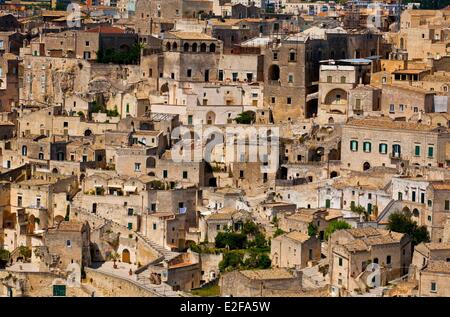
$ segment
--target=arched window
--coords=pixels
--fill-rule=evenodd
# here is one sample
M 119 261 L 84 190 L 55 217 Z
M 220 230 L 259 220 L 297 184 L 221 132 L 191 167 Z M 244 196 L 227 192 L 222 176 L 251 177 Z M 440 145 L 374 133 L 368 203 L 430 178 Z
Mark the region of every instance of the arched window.
M 172 46 L 172 50 L 175 51 L 177 51 L 178 46 L 176 42 L 174 42 Z
M 166 45 L 166 51 L 170 51 L 171 49 L 171 44 L 168 42 Z
M 216 50 L 216 46 L 213 42 L 210 46 L 210 49 L 209 47 L 210 52 L 215 52 Z
M 183 47 L 183 51 L 186 52 L 190 51 L 189 50 L 189 44 L 188 43 L 184 43 Z
M 27 146 L 23 145 L 22 148 L 22 156 L 27 156 Z
M 193 43 L 192 46 L 192 52 L 197 52 L 197 47 L 198 47 L 197 43 Z
M 200 46 L 200 52 L 206 52 L 207 45 L 204 43 L 203 42 Z
M 289 61 L 291 62 L 295 62 L 296 60 L 296 54 L 295 50 L 291 50 L 289 54 Z

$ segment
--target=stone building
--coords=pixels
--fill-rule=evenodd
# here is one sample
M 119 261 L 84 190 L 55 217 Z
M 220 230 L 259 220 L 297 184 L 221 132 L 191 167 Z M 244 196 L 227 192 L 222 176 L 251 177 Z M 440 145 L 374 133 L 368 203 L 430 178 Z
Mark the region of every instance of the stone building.
M 270 255 L 273 267 L 292 268 L 300 269 L 308 266 L 308 264 L 312 264 L 321 259 L 321 247 L 320 240 L 314 236 L 309 236 L 298 231 L 293 231 L 274 238 L 271 241 L 271 253 Z
M 448 133 L 445 128 L 434 128 L 430 126 L 405 122 L 393 121 L 387 118 L 381 118 L 375 119 L 374 117 L 361 120 L 352 119 L 343 127 L 342 134 L 341 160 L 342 164 L 342 168 L 359 171 L 366 170 L 376 166 L 396 167 L 406 162 L 410 165 L 415 165 L 442 167 L 447 165 L 448 158 L 447 149 L 447 145 L 450 140 Z
M 419 288 L 418 295 L 425 297 L 446 297 L 450 296 L 450 261 L 437 261 L 431 260 L 422 271 L 419 272 Z
M 301 274 L 296 272 L 292 273 L 288 270 L 284 268 L 273 268 L 275 269 L 259 270 L 255 270 L 235 271 L 227 273 L 221 276 L 219 284 L 221 293 L 221 296 L 244 297 L 256 297 L 273 296 L 281 294 L 286 291 L 296 293 L 301 291 Z
M 410 239 L 407 235 L 380 229 L 369 228 L 363 228 L 339 230 L 332 234 L 329 241 L 330 276 L 331 292 L 336 295 L 343 296 L 356 292 L 360 292 L 365 293 L 368 288 L 386 285 L 387 282 L 402 276 L 407 273 L 411 260 L 411 244 Z M 369 267 L 378 265 L 379 270 L 375 279 L 372 279 L 372 271 Z
M 44 244 L 50 255 L 57 255 L 59 259 L 58 266 L 65 269 L 69 264 L 74 263 L 87 266 L 90 265 L 91 260 L 90 249 L 90 230 L 89 225 L 74 221 L 62 221 L 56 228 L 48 230 L 44 237 Z
M 331 61 L 327 63 L 323 63 L 320 67 L 319 88 L 319 106 L 317 114 L 318 122 L 324 124 L 329 123 L 329 124 L 345 122 L 349 116 L 350 108 L 350 91 L 356 88 L 370 83 L 371 60 L 362 59 L 346 60 Z M 355 100 L 354 109 L 362 109 L 361 98 L 359 101 Z M 379 104 L 368 105 L 369 110 L 379 110 Z

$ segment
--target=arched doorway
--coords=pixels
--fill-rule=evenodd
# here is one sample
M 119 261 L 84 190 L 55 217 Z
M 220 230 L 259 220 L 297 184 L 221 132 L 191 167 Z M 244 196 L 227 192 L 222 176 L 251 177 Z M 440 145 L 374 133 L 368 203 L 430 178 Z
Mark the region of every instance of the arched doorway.
M 370 163 L 366 162 L 363 164 L 363 169 L 364 171 L 369 170 L 371 166 L 370 167 Z
M 268 80 L 271 81 L 278 81 L 280 78 L 280 69 L 278 65 L 272 65 L 269 67 L 268 74 Z
M 131 263 L 130 258 L 130 253 L 128 249 L 124 249 L 122 252 L 122 262 L 127 263 Z
M 206 116 L 207 125 L 208 124 L 215 124 L 215 116 L 216 116 L 214 112 L 210 111 L 209 111 Z

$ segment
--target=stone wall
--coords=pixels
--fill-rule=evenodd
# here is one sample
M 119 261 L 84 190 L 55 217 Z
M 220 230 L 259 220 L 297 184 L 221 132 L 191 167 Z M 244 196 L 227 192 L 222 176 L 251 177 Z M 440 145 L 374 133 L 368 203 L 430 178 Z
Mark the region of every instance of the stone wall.
M 86 268 L 86 280 L 107 297 L 157 297 L 157 294 L 141 286 L 136 282 L 94 270 L 95 269 Z

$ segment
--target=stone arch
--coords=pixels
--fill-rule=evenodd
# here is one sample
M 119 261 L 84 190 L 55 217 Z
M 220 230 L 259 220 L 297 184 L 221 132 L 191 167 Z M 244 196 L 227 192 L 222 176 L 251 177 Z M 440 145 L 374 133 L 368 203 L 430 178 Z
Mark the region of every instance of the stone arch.
M 347 103 L 347 92 L 342 89 L 338 88 L 335 88 L 328 92 L 325 97 L 323 101 L 324 104 L 331 105 L 343 105 Z
M 148 157 L 146 161 L 146 167 L 149 168 L 155 168 L 156 164 L 156 162 L 155 158 L 151 157 Z
M 60 222 L 64 221 L 64 217 L 60 215 L 58 215 L 54 217 L 54 223 L 57 224 L 62 223 Z
M 331 149 L 328 155 L 328 160 L 339 160 L 340 158 L 340 152 L 336 149 Z
M 178 49 L 178 45 L 175 41 L 172 45 L 172 51 L 177 51 Z
M 169 92 L 169 87 L 168 83 L 164 83 L 160 88 L 160 93 L 163 94 L 168 94 Z
M 200 52 L 206 52 L 207 51 L 207 47 L 206 43 L 202 43 L 200 46 Z
M 127 263 L 131 263 L 130 256 L 130 251 L 127 249 L 123 249 L 122 252 L 122 262 Z
M 363 166 L 363 170 L 366 171 L 370 169 L 370 167 L 371 167 L 369 162 L 364 162 Z
M 166 44 L 166 51 L 170 51 L 171 49 L 171 44 L 172 43 L 168 42 Z
M 215 124 L 216 114 L 212 111 L 208 111 L 210 112 L 207 112 L 206 116 L 206 120 L 207 124 Z
M 274 81 L 278 81 L 280 78 L 280 68 L 279 66 L 274 64 L 269 67 L 268 74 L 268 80 Z
M 405 206 L 404 206 L 402 210 L 402 214 L 403 212 L 404 214 L 409 216 L 411 215 L 411 211 L 409 207 Z
M 216 52 L 216 46 L 213 42 L 211 45 L 210 43 L 209 50 L 211 52 Z
M 412 215 L 417 218 L 418 218 L 420 214 L 418 209 L 416 208 L 414 208 L 412 212 Z
M 197 52 L 198 44 L 197 43 L 193 43 L 192 46 L 192 52 Z
M 190 51 L 189 50 L 189 43 L 184 43 L 183 47 L 183 51 L 186 52 Z

